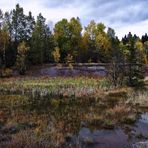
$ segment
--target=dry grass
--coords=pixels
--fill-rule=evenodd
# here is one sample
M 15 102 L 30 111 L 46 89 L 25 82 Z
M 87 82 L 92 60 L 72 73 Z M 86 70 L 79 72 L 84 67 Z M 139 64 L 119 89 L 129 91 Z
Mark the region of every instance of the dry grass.
M 131 111 L 131 108 L 125 104 L 120 104 L 122 105 L 117 105 L 113 108 L 109 109 L 107 112 L 108 115 L 113 117 L 116 118 L 120 118 L 120 117 L 128 115 Z
M 148 107 L 148 91 L 146 90 L 147 91 L 133 92 L 132 92 L 128 94 L 127 103 L 130 103 L 134 105 L 139 105 L 143 107 Z

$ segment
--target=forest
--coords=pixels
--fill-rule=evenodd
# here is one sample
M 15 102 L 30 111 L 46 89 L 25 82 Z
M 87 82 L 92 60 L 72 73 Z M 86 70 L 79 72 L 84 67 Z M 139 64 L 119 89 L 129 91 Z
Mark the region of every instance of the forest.
M 46 19 L 40 12 L 36 19 L 31 12 L 25 15 L 23 7 L 17 4 L 15 8 L 7 13 L 0 9 L 0 147 L 13 148 L 71 148 L 75 147 L 80 148 L 96 147 L 103 148 L 121 148 L 125 147 L 134 148 L 148 147 L 148 53 L 148 37 L 147 33 L 140 37 L 130 32 L 121 39 L 117 37 L 114 28 L 107 27 L 101 22 L 97 23 L 93 20 L 89 22 L 87 26 L 83 26 L 79 17 L 74 17 L 69 20 L 64 18 L 52 26 L 48 24 Z
M 41 13 L 35 19 L 30 11 L 26 16 L 22 7 L 18 3 L 15 9 L 9 12 L 4 12 L 0 11 L 0 67 L 10 67 L 16 65 L 20 69 L 25 69 L 25 67 L 29 67 L 31 65 L 47 63 L 66 63 L 70 62 L 75 63 L 97 63 L 101 62 L 106 63 L 112 62 L 116 59 L 122 58 L 125 63 L 130 63 L 134 62 L 143 63 L 147 63 L 148 59 L 148 35 L 146 34 L 141 38 L 134 34 L 134 36 L 130 33 L 124 37 L 120 40 L 118 38 L 115 34 L 115 32 L 112 28 L 108 28 L 102 23 L 97 23 L 92 20 L 86 27 L 82 27 L 82 25 L 79 18 L 72 18 L 68 21 L 67 19 L 63 19 L 55 24 L 54 28 L 51 30 L 50 25 L 46 24 L 46 20 Z M 139 59 L 133 59 L 139 57 Z

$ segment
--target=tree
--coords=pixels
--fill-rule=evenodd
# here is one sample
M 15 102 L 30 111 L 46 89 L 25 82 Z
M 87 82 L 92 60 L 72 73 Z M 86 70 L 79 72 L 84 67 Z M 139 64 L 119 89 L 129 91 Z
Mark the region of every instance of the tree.
M 1 9 L 0 10 L 0 28 L 1 30 L 3 19 L 3 13 Z
M 86 39 L 82 41 L 85 41 L 85 47 L 89 48 L 87 49 L 88 53 L 86 54 L 88 54 L 87 59 L 90 60 L 90 58 L 93 62 L 97 62 L 97 55 L 95 51 L 96 51 L 95 41 L 96 39 L 96 23 L 93 21 L 92 21 L 87 25 L 89 26 L 85 27 L 84 36 L 83 34 L 83 39 Z
M 26 66 L 27 62 L 26 59 L 27 61 L 27 54 L 29 50 L 29 46 L 28 48 L 26 44 L 24 41 L 22 42 L 18 45 L 17 51 L 18 55 L 17 53 L 16 65 L 18 70 L 21 75 L 24 75 L 25 74 L 27 65 Z
M 123 85 L 125 73 L 124 67 L 125 63 L 124 59 L 124 55 L 122 51 L 122 47 L 123 47 L 120 43 L 119 39 L 116 37 L 115 32 L 112 28 L 108 28 L 107 35 L 109 39 L 110 43 L 110 50 L 108 54 L 108 59 L 109 57 L 110 64 L 108 69 L 109 77 L 113 85 L 116 87 L 120 85 Z
M 148 41 L 144 42 L 144 46 L 143 44 L 144 48 L 144 52 L 146 57 L 146 63 L 148 63 Z
M 27 34 L 26 29 L 27 29 L 26 26 L 27 28 L 26 20 L 26 16 L 24 14 L 23 8 L 19 6 L 21 5 L 17 4 L 15 9 L 13 9 L 12 14 L 12 25 L 11 23 L 12 27 L 12 31 L 13 35 L 12 37 L 14 41 L 16 44 L 17 46 L 18 42 L 20 42 L 26 39 Z
M 142 81 L 144 77 L 143 74 L 143 63 L 142 59 L 144 59 L 140 56 L 142 56 L 141 53 L 140 49 L 142 44 L 140 43 L 139 42 L 139 38 L 138 40 L 137 36 L 133 36 L 130 32 L 127 37 L 127 40 L 125 44 L 124 45 L 125 50 L 124 48 L 125 51 L 126 49 L 125 54 L 126 52 L 125 56 L 127 68 L 126 69 L 127 85 L 132 86 L 140 86 L 140 83 L 141 85 L 143 81 Z
M 63 19 L 60 21 L 56 24 L 55 23 L 54 34 L 55 40 L 57 44 L 57 45 L 60 49 L 61 61 L 64 62 L 65 62 L 65 57 L 66 57 L 68 52 L 70 52 L 71 45 L 70 44 L 70 37 L 69 24 L 67 20 L 68 19 Z
M 71 37 L 70 35 L 70 45 L 71 43 L 70 51 L 67 55 L 67 57 L 68 57 L 72 56 L 74 61 L 77 62 L 81 60 L 78 58 L 78 55 L 81 45 L 80 46 L 82 39 L 81 31 L 82 33 L 82 27 L 80 21 L 80 19 L 78 18 L 72 18 L 69 23 L 70 33 Z
M 22 42 L 23 41 L 24 41 L 28 44 L 30 45 L 30 41 L 32 34 L 34 26 L 35 20 L 34 22 L 34 18 L 31 13 L 30 11 L 28 15 L 26 15 L 25 16 L 24 11 L 22 7 L 21 8 L 19 4 L 17 4 L 15 8 L 16 9 L 13 9 L 11 13 L 8 15 L 6 16 L 9 16 L 9 19 L 7 19 L 10 27 L 9 28 L 11 36 L 11 47 L 13 58 L 12 56 L 12 61 L 14 61 L 15 63 L 16 59 L 17 52 L 16 50 L 18 46 L 18 44 Z
M 54 61 L 57 63 L 59 63 L 60 59 L 60 48 L 56 47 L 55 46 L 55 50 L 52 52 L 53 58 L 54 56 Z
M 61 60 L 62 62 L 66 62 L 65 60 L 68 55 L 69 54 L 73 56 L 74 60 L 74 61 L 78 61 L 78 53 L 81 45 L 81 38 L 82 38 L 81 34 L 82 28 L 79 18 L 73 18 L 68 22 L 67 18 L 60 21 L 55 25 L 54 32 L 55 39 L 57 43 L 57 45 L 60 49 L 61 55 Z
M 2 63 L 5 68 L 6 66 L 6 52 L 8 48 L 9 41 L 9 37 L 8 30 L 6 24 L 3 24 L 2 29 L 1 31 L 0 29 L 0 46 L 1 60 L 0 60 Z
M 139 38 L 135 43 L 135 49 L 136 47 L 138 54 L 137 52 L 138 58 L 137 56 L 139 63 L 146 64 L 147 62 L 147 58 L 145 52 L 144 45 L 143 44 L 140 40 Z
M 79 62 L 86 63 L 90 60 L 91 56 L 90 58 L 89 49 L 89 44 L 90 42 L 89 37 L 86 33 L 82 36 L 81 40 L 80 47 L 78 54 L 78 56 Z
M 141 39 L 142 43 L 144 43 L 148 41 L 148 36 L 146 32 L 145 36 L 144 34 Z
M 26 17 L 26 26 L 25 31 L 26 33 L 24 37 L 24 40 L 30 44 L 30 42 L 32 35 L 35 25 L 35 21 L 34 17 L 33 17 L 31 12 L 29 12 L 28 16 L 24 16 Z
M 43 17 L 41 13 L 37 16 L 37 20 L 35 24 L 35 27 L 32 34 L 31 43 L 31 48 L 29 54 L 29 61 L 33 64 L 41 64 L 45 62 L 49 62 L 50 60 L 51 54 L 54 48 L 54 39 L 49 28 L 45 23 L 46 19 Z
M 107 61 L 108 58 L 107 55 L 109 51 L 110 47 L 110 42 L 107 35 L 105 31 L 105 25 L 101 23 L 96 24 L 94 21 L 91 21 L 85 29 L 84 36 L 88 38 L 89 39 L 88 44 L 88 53 L 90 56 L 89 60 L 91 58 L 93 62 L 103 62 Z

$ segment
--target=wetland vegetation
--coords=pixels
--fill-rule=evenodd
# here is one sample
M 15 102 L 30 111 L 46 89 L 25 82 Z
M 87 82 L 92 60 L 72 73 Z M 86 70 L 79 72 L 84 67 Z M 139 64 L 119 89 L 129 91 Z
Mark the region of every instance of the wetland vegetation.
M 23 9 L 18 3 L 13 10 L 8 12 L 2 12 L 0 9 L 0 148 L 92 148 L 139 148 L 144 147 L 148 148 L 148 64 L 148 35 L 146 34 L 141 37 L 134 35 L 130 32 L 121 39 L 116 36 L 114 29 L 108 28 L 102 23 L 97 23 L 92 20 L 86 27 L 82 27 L 80 18 L 63 19 L 56 23 L 52 30 L 45 19 L 40 12 L 36 19 L 33 17 L 31 12 L 25 14 Z
M 0 99 L 0 147 L 6 147 L 17 148 L 24 147 L 29 148 L 36 147 L 84 147 L 109 147 L 108 143 L 113 147 L 117 146 L 122 147 L 124 146 L 131 147 L 137 142 L 147 139 L 148 133 L 142 132 L 148 128 L 148 122 L 143 128 L 138 128 L 144 123 L 140 122 L 141 118 L 141 114 L 146 112 L 148 102 L 147 97 L 147 89 L 137 92 L 132 88 L 126 87 L 116 88 L 109 84 L 108 79 L 102 78 L 76 77 L 75 78 L 61 77 L 52 78 L 44 77 L 36 78 L 32 77 L 16 78 L 10 78 L 0 80 L 1 84 L 0 88 L 1 92 Z M 115 141 L 118 136 L 123 140 L 120 141 Z M 135 128 L 138 123 L 139 127 Z M 103 140 L 105 139 L 110 137 L 110 139 Z M 97 136 L 101 138 L 96 139 Z M 147 122 L 147 116 L 145 120 Z

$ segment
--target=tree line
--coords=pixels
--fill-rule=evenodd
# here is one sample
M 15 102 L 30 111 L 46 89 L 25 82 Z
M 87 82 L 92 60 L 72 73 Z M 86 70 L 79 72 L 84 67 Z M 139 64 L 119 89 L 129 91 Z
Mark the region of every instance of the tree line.
M 102 23 L 96 23 L 95 21 L 91 21 L 87 26 L 83 28 L 79 18 L 72 18 L 68 21 L 67 19 L 63 19 L 55 24 L 54 28 L 52 31 L 41 13 L 36 17 L 36 20 L 30 11 L 26 16 L 22 7 L 18 3 L 12 11 L 3 13 L 0 9 L 0 67 L 3 68 L 7 67 L 16 66 L 22 74 L 25 73 L 27 67 L 38 64 L 49 63 L 89 63 L 93 62 L 94 63 L 98 62 L 105 63 L 128 63 L 141 64 L 148 63 L 148 35 L 146 34 L 141 38 L 136 35 L 132 35 L 131 32 L 120 40 L 119 40 L 112 28 L 107 28 L 106 32 L 106 26 Z

